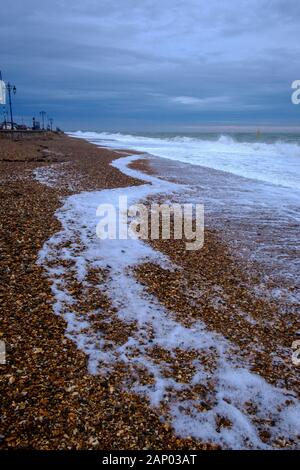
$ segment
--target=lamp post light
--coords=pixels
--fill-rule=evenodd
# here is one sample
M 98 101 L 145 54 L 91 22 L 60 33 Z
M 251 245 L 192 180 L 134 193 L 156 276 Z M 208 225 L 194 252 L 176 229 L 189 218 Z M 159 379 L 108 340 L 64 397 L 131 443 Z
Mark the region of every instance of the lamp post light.
M 11 93 L 13 92 L 14 96 L 15 95 L 17 90 L 15 86 L 9 83 L 7 83 L 6 87 L 8 91 L 9 101 L 10 114 L 11 122 L 11 130 L 13 131 L 14 124 L 13 119 L 12 104 Z
M 50 129 L 52 133 L 53 127 L 53 118 L 49 118 Z
M 5 107 L 3 110 L 4 129 L 7 129 L 7 113 Z
M 45 130 L 45 122 L 46 112 L 44 111 L 40 111 L 40 113 L 39 113 L 42 119 L 42 129 Z

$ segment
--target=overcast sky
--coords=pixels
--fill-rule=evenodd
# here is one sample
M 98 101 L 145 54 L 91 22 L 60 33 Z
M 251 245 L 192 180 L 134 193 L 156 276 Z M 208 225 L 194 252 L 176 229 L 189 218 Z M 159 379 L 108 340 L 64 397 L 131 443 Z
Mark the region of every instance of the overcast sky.
M 16 114 L 26 120 L 43 109 L 61 126 L 67 129 L 122 130 L 195 130 L 202 125 L 272 124 L 281 125 L 300 124 L 300 107 L 291 104 L 291 82 L 300 78 L 300 2 L 296 0 L 229 0 L 225 2 L 213 0 L 52 0 L 48 2 L 37 0 L 15 0 L 9 3 L 0 0 L 0 66 L 4 79 L 12 81 L 17 87 L 17 94 L 14 100 Z

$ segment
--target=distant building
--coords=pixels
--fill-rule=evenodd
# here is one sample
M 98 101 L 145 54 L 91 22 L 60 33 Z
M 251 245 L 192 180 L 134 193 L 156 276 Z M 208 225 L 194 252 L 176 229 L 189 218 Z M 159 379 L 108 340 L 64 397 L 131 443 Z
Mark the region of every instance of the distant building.
M 11 123 L 7 121 L 3 121 L 5 122 L 0 123 L 0 129 L 3 130 L 11 130 L 12 128 Z M 13 123 L 13 128 L 15 131 L 18 127 L 19 126 L 15 123 Z
M 32 129 L 35 130 L 40 130 L 40 122 L 38 121 L 34 118 L 33 119 L 33 124 Z

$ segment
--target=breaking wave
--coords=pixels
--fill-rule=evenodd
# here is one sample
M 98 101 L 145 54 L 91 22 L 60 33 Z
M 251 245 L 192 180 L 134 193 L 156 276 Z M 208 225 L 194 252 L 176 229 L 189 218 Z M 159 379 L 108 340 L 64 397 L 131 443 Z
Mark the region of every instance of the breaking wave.
M 98 132 L 86 132 L 78 131 L 70 135 L 87 139 L 99 145 L 121 149 L 131 149 L 170 159 L 232 173 L 240 176 L 294 189 L 300 189 L 300 146 L 295 142 L 287 142 L 283 140 L 278 140 L 271 142 L 264 142 L 259 140 L 249 141 L 239 141 L 229 135 L 206 135 L 194 137 L 190 136 L 146 136 L 117 133 Z

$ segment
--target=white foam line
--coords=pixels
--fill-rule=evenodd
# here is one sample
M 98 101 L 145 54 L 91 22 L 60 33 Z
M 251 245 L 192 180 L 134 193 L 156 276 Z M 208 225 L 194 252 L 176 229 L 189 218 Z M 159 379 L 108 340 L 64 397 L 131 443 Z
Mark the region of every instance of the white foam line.
M 172 270 L 170 260 L 140 240 L 99 240 L 96 235 L 96 208 L 101 203 L 118 204 L 119 197 L 126 195 L 130 205 L 151 195 L 179 191 L 185 188 L 128 168 L 128 164 L 141 158 L 140 154 L 114 160 L 113 165 L 125 174 L 148 182 L 139 186 L 81 193 L 66 198 L 63 206 L 55 213 L 62 225 L 62 229 L 45 243 L 39 254 L 39 263 L 43 264 L 52 282 L 52 289 L 55 300 L 54 312 L 63 317 L 67 323 L 66 335 L 74 341 L 78 348 L 87 354 L 90 374 L 105 374 L 112 372 L 115 364 L 121 361 L 127 365 L 132 377 L 122 387 L 146 396 L 154 408 L 163 403 L 167 404 L 171 421 L 176 433 L 182 436 L 190 436 L 219 444 L 226 448 L 269 448 L 276 438 L 295 439 L 300 433 L 300 404 L 291 394 L 268 384 L 264 379 L 251 372 L 239 356 L 239 350 L 220 335 L 209 331 L 202 322 L 198 321 L 188 328 L 176 321 L 175 315 L 162 306 L 154 296 L 149 295 L 133 274 L 133 268 L 147 260 Z M 93 287 L 107 294 L 116 312 L 117 317 L 130 326 L 130 335 L 123 345 L 116 344 L 106 338 L 105 331 L 95 331 L 89 318 L 90 314 L 95 314 L 109 323 L 114 323 L 114 316 L 109 317 L 100 309 L 80 314 L 75 311 L 76 299 L 68 290 L 63 276 L 71 271 L 81 284 L 83 293 L 92 287 L 87 280 L 88 268 L 102 268 L 107 270 L 108 276 L 105 282 Z M 182 383 L 179 379 L 167 377 L 166 373 L 171 366 L 168 361 L 157 363 L 151 355 L 155 346 L 163 348 L 174 358 L 176 348 L 186 351 L 196 351 L 215 356 L 216 367 L 208 372 L 200 360 L 194 361 L 195 373 L 190 383 Z M 180 399 L 180 392 L 197 384 L 207 387 L 207 395 L 202 400 L 211 407 L 201 411 L 201 399 Z M 140 382 L 138 371 L 141 366 L 153 377 L 153 383 L 145 385 Z M 217 427 L 217 416 L 223 416 L 229 420 L 230 426 Z M 262 441 L 260 431 L 269 432 L 268 443 Z M 65 267 L 65 260 L 72 262 L 72 267 Z M 215 391 L 208 391 L 211 383 Z M 257 409 L 251 412 L 251 405 Z
M 243 177 L 274 184 L 283 187 L 292 188 L 299 202 L 300 166 L 299 162 L 300 152 L 300 146 L 296 143 L 279 141 L 266 143 L 262 141 L 250 142 L 240 142 L 227 135 L 220 136 L 215 140 L 211 140 L 204 134 L 198 137 L 178 136 L 168 137 L 127 135 L 122 133 L 90 132 L 77 131 L 68 134 L 73 137 L 85 139 L 100 146 L 116 149 L 130 149 L 182 162 L 228 172 Z
M 69 164 L 69 162 L 60 162 L 45 167 L 41 166 L 33 170 L 33 174 L 37 181 L 49 187 L 55 188 L 57 185 L 60 177 L 66 174 L 65 166 Z

